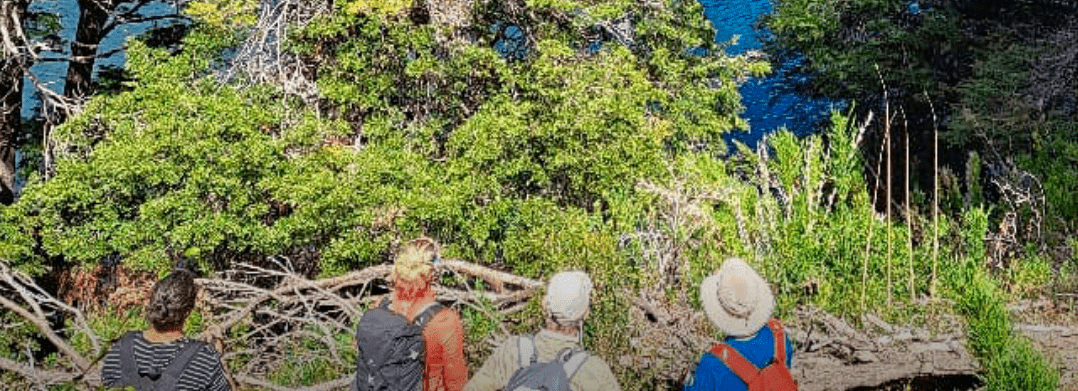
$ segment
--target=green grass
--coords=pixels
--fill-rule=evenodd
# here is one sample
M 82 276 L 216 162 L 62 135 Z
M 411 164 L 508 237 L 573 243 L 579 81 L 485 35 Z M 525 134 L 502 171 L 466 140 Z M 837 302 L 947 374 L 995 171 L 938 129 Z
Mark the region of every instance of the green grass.
M 955 290 L 962 294 L 958 298 L 958 308 L 968 322 L 968 346 L 982 364 L 984 385 L 987 391 L 1044 391 L 1055 390 L 1059 379 L 1058 370 L 1039 352 L 1034 348 L 1029 340 L 1015 333 L 1001 293 L 997 287 L 995 282 L 974 268 L 968 275 L 971 279 L 962 287 Z
M 356 351 L 351 333 L 337 332 L 331 338 L 343 364 L 338 364 L 331 355 L 321 337 L 323 332 L 317 327 L 310 325 L 304 329 L 307 334 L 286 345 L 283 354 L 287 359 L 277 361 L 278 366 L 272 369 L 268 376 L 268 380 L 276 384 L 290 386 L 308 386 L 336 379 L 355 371 Z

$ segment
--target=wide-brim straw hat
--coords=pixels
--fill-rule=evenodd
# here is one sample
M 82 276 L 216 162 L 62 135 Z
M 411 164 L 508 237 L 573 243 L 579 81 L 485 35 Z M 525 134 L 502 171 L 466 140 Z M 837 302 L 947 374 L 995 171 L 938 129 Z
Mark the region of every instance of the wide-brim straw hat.
M 771 317 L 775 304 L 773 295 L 767 282 L 754 270 L 740 258 L 728 258 L 716 273 L 706 278 L 701 285 L 700 297 L 704 311 L 710 321 L 727 335 L 737 338 L 751 336 L 761 329 Z

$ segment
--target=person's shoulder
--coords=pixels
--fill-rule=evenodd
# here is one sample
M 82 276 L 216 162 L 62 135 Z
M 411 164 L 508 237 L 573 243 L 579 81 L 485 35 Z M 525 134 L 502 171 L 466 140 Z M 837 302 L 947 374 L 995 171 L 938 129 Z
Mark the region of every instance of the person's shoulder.
M 503 360 L 511 362 L 515 365 L 518 363 L 522 340 L 529 336 L 526 334 L 524 335 L 509 335 L 499 341 L 495 341 L 494 347 L 488 360 Z
M 616 376 L 608 362 L 602 358 L 589 352 L 587 359 L 580 368 L 577 374 L 573 376 L 573 383 L 577 384 L 581 390 L 603 390 L 603 391 L 620 389 Z
M 601 357 L 590 352 L 588 352 L 588 357 L 583 365 L 582 369 L 589 368 L 594 371 L 599 372 L 608 372 L 612 374 L 612 368 L 606 360 Z
M 459 313 L 451 308 L 446 306 L 442 306 L 442 308 L 436 312 L 429 322 L 433 323 L 454 324 L 462 324 L 462 319 Z
M 140 340 L 144 342 L 146 341 L 143 335 L 143 331 L 139 330 L 128 330 L 118 338 L 115 343 L 117 345 L 121 344 L 123 341 L 128 340 L 135 341 Z
M 686 382 L 691 387 L 686 389 L 698 390 L 727 389 L 724 383 L 728 378 L 729 370 L 727 366 L 716 356 L 709 350 L 703 353 L 695 369 L 689 373 Z
M 697 366 L 698 370 L 702 370 L 706 372 L 710 372 L 721 371 L 726 369 L 726 365 L 709 349 L 701 357 Z
M 186 342 L 188 344 L 194 344 L 198 346 L 197 354 L 203 356 L 208 356 L 212 358 L 216 359 L 220 357 L 220 353 L 209 343 L 205 341 L 198 339 L 193 338 L 189 338 Z
M 457 336 L 463 337 L 463 326 L 462 319 L 458 313 L 450 308 L 444 307 L 431 317 L 424 328 L 424 334 L 430 337 L 439 338 L 444 339 Z

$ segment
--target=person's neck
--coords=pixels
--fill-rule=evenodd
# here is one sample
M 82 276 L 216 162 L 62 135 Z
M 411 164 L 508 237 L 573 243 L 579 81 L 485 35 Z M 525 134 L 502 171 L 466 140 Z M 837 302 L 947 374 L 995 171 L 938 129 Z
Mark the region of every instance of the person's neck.
M 424 289 L 413 294 L 405 295 L 400 291 L 395 291 L 392 296 L 394 302 L 413 304 L 424 303 L 433 301 L 435 298 L 435 294 L 434 290 L 429 288 Z
M 397 308 L 409 318 L 417 316 L 420 309 L 430 303 L 435 301 L 435 294 L 434 290 L 429 288 L 416 293 L 415 295 L 402 296 L 399 291 L 393 292 L 393 306 Z
M 575 338 L 579 337 L 580 331 L 577 327 L 567 327 L 563 326 L 552 320 L 548 320 L 546 325 L 546 329 L 550 331 L 568 336 Z
M 730 339 L 740 341 L 748 341 L 753 339 L 758 335 L 756 334 L 752 334 L 752 335 L 740 337 L 732 337 L 734 336 L 727 337 Z
M 143 336 L 147 341 L 159 343 L 165 343 L 174 341 L 184 337 L 184 334 L 182 328 L 173 330 L 158 330 L 152 326 L 147 331 L 143 333 Z

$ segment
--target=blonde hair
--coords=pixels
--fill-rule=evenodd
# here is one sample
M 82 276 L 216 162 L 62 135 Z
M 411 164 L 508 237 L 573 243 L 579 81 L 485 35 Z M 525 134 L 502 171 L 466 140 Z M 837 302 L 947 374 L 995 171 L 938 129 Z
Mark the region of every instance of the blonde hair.
M 407 243 L 401 247 L 396 256 L 390 278 L 396 287 L 408 291 L 417 291 L 425 287 L 426 279 L 434 273 L 434 260 L 438 255 L 440 248 L 437 242 L 428 237 L 424 236 Z

